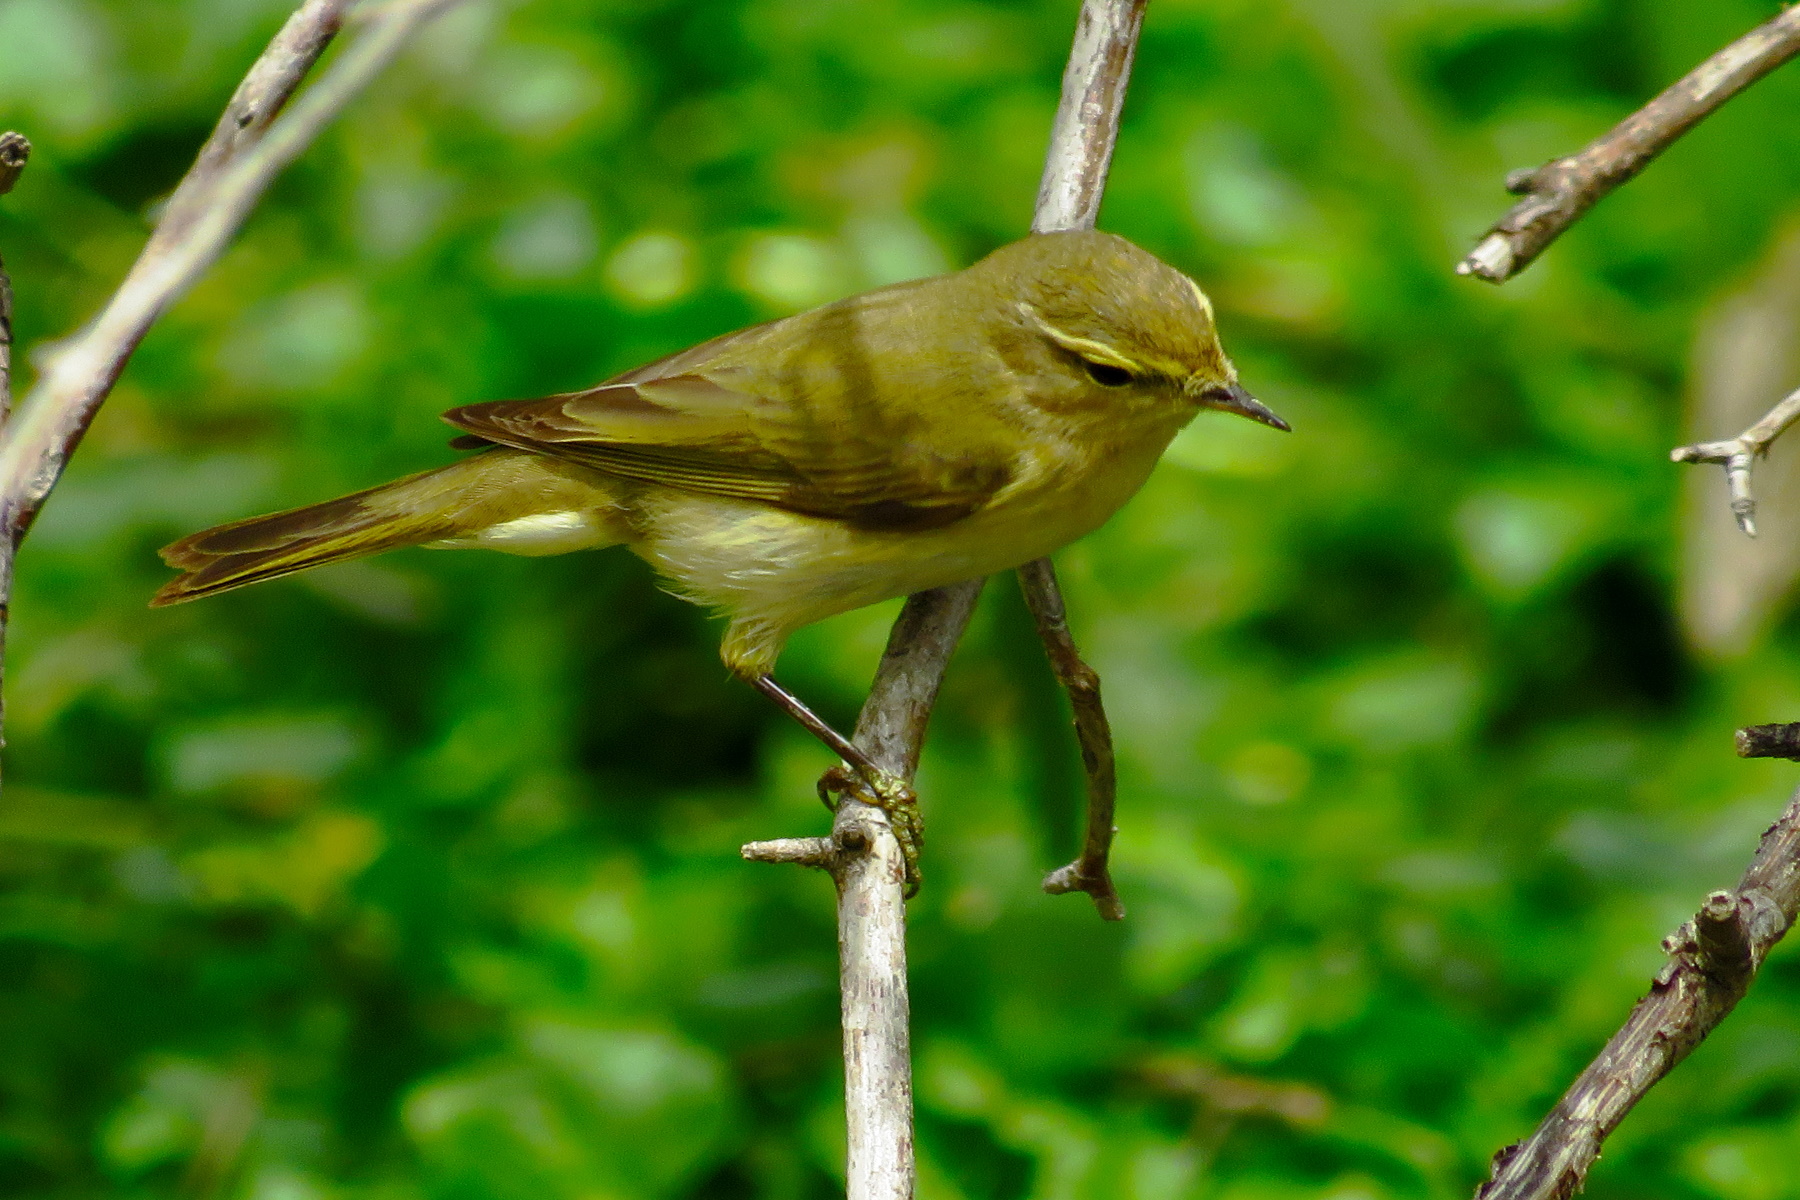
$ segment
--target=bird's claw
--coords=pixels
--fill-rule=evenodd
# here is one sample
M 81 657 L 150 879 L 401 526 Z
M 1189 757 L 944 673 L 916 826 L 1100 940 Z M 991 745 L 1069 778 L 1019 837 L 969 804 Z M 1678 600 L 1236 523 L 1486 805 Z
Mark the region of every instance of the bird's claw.
M 899 845 L 905 869 L 905 899 L 911 899 L 917 894 L 922 879 L 918 862 L 923 843 L 923 825 L 915 791 L 902 779 L 884 771 L 838 765 L 826 771 L 819 780 L 818 791 L 821 800 L 833 813 L 837 811 L 840 796 L 849 795 L 884 812 Z

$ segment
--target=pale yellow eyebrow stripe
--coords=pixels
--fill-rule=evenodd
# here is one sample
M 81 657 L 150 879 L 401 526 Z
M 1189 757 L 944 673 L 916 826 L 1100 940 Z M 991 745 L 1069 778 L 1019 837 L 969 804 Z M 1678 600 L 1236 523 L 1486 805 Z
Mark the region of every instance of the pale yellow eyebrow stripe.
M 1027 302 L 1019 301 L 1016 308 L 1050 338 L 1065 349 L 1092 362 L 1118 367 L 1138 375 L 1149 373 L 1162 375 L 1178 380 L 1186 377 L 1188 372 L 1185 366 L 1173 360 L 1158 358 L 1132 359 L 1106 343 L 1072 334 L 1058 328 L 1047 321 Z

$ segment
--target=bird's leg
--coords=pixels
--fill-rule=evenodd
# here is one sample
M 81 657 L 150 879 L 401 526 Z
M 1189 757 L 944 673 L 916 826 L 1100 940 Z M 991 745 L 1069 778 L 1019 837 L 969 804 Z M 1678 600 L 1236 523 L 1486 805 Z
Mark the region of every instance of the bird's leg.
M 802 701 L 775 681 L 770 675 L 749 676 L 748 681 L 785 711 L 836 754 L 866 776 L 882 774 L 866 754 L 816 714 Z
M 917 861 L 923 838 L 922 820 L 918 810 L 916 793 L 904 780 L 881 769 L 862 751 L 767 674 L 749 676 L 747 680 L 835 753 L 849 766 L 832 768 L 820 779 L 819 796 L 830 810 L 836 811 L 835 795 L 853 791 L 887 815 L 901 849 L 906 868 L 908 899 L 917 892 L 921 878 Z

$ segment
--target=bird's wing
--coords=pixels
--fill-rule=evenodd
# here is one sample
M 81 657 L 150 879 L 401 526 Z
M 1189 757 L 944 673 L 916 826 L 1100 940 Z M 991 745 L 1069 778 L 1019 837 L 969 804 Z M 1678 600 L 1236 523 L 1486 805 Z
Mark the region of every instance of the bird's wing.
M 480 439 L 566 459 L 615 475 L 713 495 L 756 501 L 801 513 L 837 519 L 871 530 L 930 529 L 954 523 L 982 507 L 1012 476 L 1011 460 L 999 439 L 984 447 L 959 446 L 953 453 L 934 446 L 930 424 L 920 413 L 898 414 L 866 395 L 827 408 L 807 401 L 804 387 L 798 399 L 772 397 L 728 370 L 708 370 L 717 341 L 644 367 L 590 390 L 538 399 L 473 405 L 446 412 L 446 421 Z

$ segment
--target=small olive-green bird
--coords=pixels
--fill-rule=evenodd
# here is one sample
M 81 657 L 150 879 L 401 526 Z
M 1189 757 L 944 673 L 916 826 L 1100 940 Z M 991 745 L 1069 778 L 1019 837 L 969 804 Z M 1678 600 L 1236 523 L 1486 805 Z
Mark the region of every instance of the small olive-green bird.
M 728 617 L 721 654 L 728 669 L 763 690 L 872 781 L 878 776 L 865 757 L 770 678 L 789 634 L 828 616 L 904 594 L 995 573 L 1046 555 L 1098 527 L 1138 490 L 1173 437 L 1203 408 L 1230 411 L 1285 430 L 1287 425 L 1243 389 L 1218 340 L 1211 303 L 1192 280 L 1120 237 L 1092 231 L 1032 235 L 957 273 L 887 287 L 711 340 L 578 392 L 454 408 L 444 418 L 466 434 L 453 444 L 479 454 L 340 499 L 207 529 L 164 548 L 164 561 L 185 572 L 155 595 L 154 606 L 181 602 L 341 560 L 412 545 L 548 555 L 623 543 L 693 600 Z

